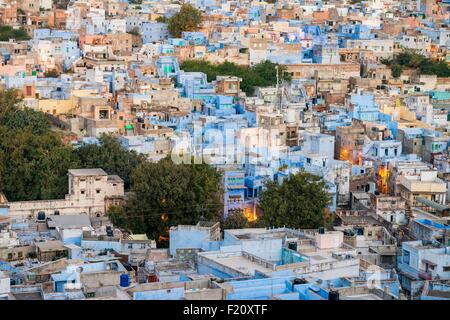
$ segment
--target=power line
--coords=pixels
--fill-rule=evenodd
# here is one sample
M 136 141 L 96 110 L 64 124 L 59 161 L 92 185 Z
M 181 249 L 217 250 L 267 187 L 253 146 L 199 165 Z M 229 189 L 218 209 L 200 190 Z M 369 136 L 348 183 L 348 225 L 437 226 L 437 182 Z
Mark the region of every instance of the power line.
M 171 209 L 153 210 L 146 210 L 139 214 L 133 214 L 129 215 L 125 214 L 124 219 L 140 219 L 152 217 L 159 217 L 165 215 L 171 216 L 184 214 L 188 213 L 192 213 L 195 211 L 203 212 L 207 210 L 212 210 L 215 208 L 222 208 L 225 206 L 222 204 L 205 204 L 200 207 L 188 206 L 183 209 L 169 210 Z

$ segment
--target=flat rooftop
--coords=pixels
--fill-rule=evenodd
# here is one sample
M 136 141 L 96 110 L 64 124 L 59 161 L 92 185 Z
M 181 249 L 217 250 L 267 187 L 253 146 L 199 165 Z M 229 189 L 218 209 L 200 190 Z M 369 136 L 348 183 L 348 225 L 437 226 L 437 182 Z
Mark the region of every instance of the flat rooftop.
M 113 182 L 122 183 L 125 181 L 117 175 L 108 175 L 107 181 L 112 183 Z
M 90 227 L 91 225 L 90 219 L 88 215 L 84 214 L 79 214 L 81 215 L 51 215 L 48 217 L 49 219 L 47 222 L 48 227 L 53 228 L 57 227 L 64 228 L 77 228 Z
M 383 300 L 382 298 L 374 294 L 368 293 L 369 294 L 352 295 L 340 297 L 340 300 Z
M 69 174 L 73 176 L 107 176 L 107 174 L 103 169 L 99 168 L 95 168 L 93 169 L 72 169 L 68 170 Z
M 246 228 L 244 229 L 230 229 L 224 230 L 228 233 L 240 240 L 246 240 L 268 238 L 280 238 L 284 239 L 287 235 L 289 238 L 310 239 L 301 233 L 295 234 L 288 229 L 276 229 L 254 228 Z
M 43 300 L 43 298 L 40 292 L 25 292 L 23 293 L 12 293 L 13 297 L 17 300 Z
M 52 241 L 36 242 L 35 245 L 41 251 L 47 252 L 50 251 L 57 251 L 66 250 L 66 249 L 61 241 L 57 240 L 54 240 Z
M 256 263 L 249 260 L 242 256 L 233 256 L 229 257 L 219 258 L 212 259 L 216 262 L 233 269 L 238 271 L 247 275 L 254 275 L 256 270 L 266 273 L 267 272 L 272 272 L 272 270 Z
M 273 271 L 272 269 L 268 268 L 263 265 L 249 259 L 242 255 L 242 252 L 213 252 L 211 253 L 202 254 L 202 256 L 216 263 L 242 273 L 244 275 L 254 275 L 256 270 L 265 273 L 269 273 Z

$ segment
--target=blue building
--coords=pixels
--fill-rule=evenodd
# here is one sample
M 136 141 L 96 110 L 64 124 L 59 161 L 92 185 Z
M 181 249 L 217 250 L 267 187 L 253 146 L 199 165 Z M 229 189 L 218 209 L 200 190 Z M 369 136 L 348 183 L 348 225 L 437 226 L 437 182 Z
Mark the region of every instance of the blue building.
M 359 94 L 355 94 L 351 95 L 350 101 L 350 105 L 352 108 L 351 114 L 352 118 L 357 119 L 363 121 L 369 121 L 374 122 L 379 120 L 380 116 L 380 112 L 379 107 L 375 102 L 375 96 L 370 93 L 361 93 Z
M 177 257 L 177 249 L 200 249 L 204 251 L 215 251 L 219 250 L 221 242 L 220 241 L 220 224 L 218 223 L 199 222 L 196 226 L 184 225 L 179 225 L 175 227 L 171 227 L 169 232 L 170 236 L 169 250 L 172 257 Z
M 210 101 L 206 102 L 205 107 L 204 105 L 203 113 L 206 115 L 223 116 L 227 116 L 232 115 L 237 113 L 236 109 L 236 105 L 234 102 L 234 98 L 230 96 L 216 95 Z
M 142 38 L 143 43 L 145 44 L 154 42 L 161 41 L 168 38 L 169 34 L 167 28 L 167 24 L 165 23 L 152 22 L 148 21 L 149 22 L 143 22 L 140 26 L 140 31 Z
M 230 211 L 237 210 L 244 210 L 246 185 L 245 187 L 245 171 L 234 171 L 225 171 L 224 176 L 224 216 L 227 217 Z
M 156 62 L 156 66 L 158 71 L 158 75 L 161 77 L 173 77 L 177 76 L 180 71 L 180 69 L 178 61 L 175 57 L 171 56 L 161 56 Z
M 204 33 L 202 32 L 182 32 L 182 38 L 192 45 L 207 45 L 208 42 L 206 37 Z

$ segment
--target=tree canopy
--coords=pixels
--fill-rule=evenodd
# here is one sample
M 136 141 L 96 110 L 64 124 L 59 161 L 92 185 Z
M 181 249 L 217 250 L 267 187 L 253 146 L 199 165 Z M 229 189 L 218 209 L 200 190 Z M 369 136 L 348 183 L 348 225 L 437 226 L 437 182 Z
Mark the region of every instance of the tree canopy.
M 63 197 L 67 190 L 67 169 L 71 167 L 77 167 L 77 160 L 74 156 L 71 148 L 62 144 L 60 136 L 51 130 L 47 117 L 41 112 L 19 106 L 20 99 L 17 92 L 13 90 L 9 90 L 0 92 L 0 189 L 10 201 L 29 200 L 39 200 Z
M 201 24 L 202 20 L 202 16 L 201 12 L 190 4 L 182 4 L 180 11 L 168 19 L 168 30 L 170 34 L 174 37 L 181 37 L 182 32 L 191 31 L 197 31 Z
M 99 144 L 85 144 L 75 149 L 75 154 L 80 163 L 83 168 L 101 168 L 109 174 L 116 174 L 124 180 L 125 186 L 126 189 L 130 188 L 131 177 L 133 170 L 141 164 L 145 160 L 145 156 L 134 151 L 127 151 L 114 136 L 104 135 L 99 138 Z
M 70 145 L 63 144 L 61 134 L 51 130 L 51 126 L 47 117 L 43 112 L 33 110 L 20 105 L 21 100 L 17 91 L 12 90 L 0 91 L 0 189 L 10 201 L 33 200 L 43 200 L 63 198 L 67 191 L 67 171 L 72 168 L 102 168 L 109 174 L 116 174 L 124 179 L 126 189 L 130 186 L 131 173 L 146 157 L 135 152 L 125 150 L 114 136 L 101 136 L 99 144 L 87 144 L 75 149 Z
M 305 172 L 301 172 L 289 176 L 280 184 L 269 180 L 266 184 L 266 189 L 261 193 L 259 206 L 263 212 L 260 223 L 267 227 L 281 227 L 285 226 L 290 228 L 305 229 L 316 228 L 324 225 L 325 208 L 329 205 L 330 198 L 324 182 L 320 177 Z
M 241 87 L 242 91 L 243 91 L 250 95 L 254 93 L 255 87 L 263 87 L 272 86 L 276 84 L 277 73 L 276 69 L 277 65 L 267 60 L 259 63 L 249 68 L 240 66 L 230 62 L 226 62 L 219 64 L 215 64 L 202 60 L 187 60 L 182 63 L 181 68 L 185 71 L 204 72 L 207 76 L 209 82 L 215 80 L 217 76 L 236 76 L 242 78 Z M 288 74 L 284 73 L 284 66 L 279 66 L 279 76 L 286 80 L 291 80 Z
M 111 207 L 109 212 L 112 222 L 135 233 L 146 233 L 156 239 L 164 240 L 170 226 L 181 224 L 194 224 L 201 220 L 221 221 L 223 208 L 221 183 L 223 173 L 206 164 L 174 164 L 169 157 L 156 163 L 145 161 L 145 156 L 126 150 L 114 136 L 105 135 L 99 138 L 99 144 L 84 144 L 76 148 L 71 145 L 65 145 L 60 134 L 52 130 L 47 117 L 44 113 L 26 108 L 20 104 L 20 97 L 16 91 L 9 90 L 0 92 L 0 189 L 10 201 L 61 199 L 67 192 L 67 170 L 73 168 L 102 168 L 109 174 L 117 174 L 125 180 L 126 187 L 131 187 L 129 203 L 124 207 Z
M 261 224 L 259 219 L 254 221 L 250 221 L 246 218 L 243 210 L 234 210 L 229 212 L 227 217 L 222 221 L 221 222 L 221 227 L 223 230 L 230 229 L 255 228 L 262 227 L 264 226 Z
M 402 73 L 405 68 L 413 69 L 417 70 L 420 74 L 435 75 L 439 77 L 450 77 L 450 68 L 445 61 L 435 61 L 422 55 L 422 54 L 415 50 L 405 49 L 397 55 L 392 59 L 385 59 L 381 62 L 391 67 L 393 77 L 397 78 L 401 76 Z
M 0 25 L 0 41 L 9 41 L 10 39 L 14 39 L 18 41 L 27 40 L 31 39 L 31 38 L 23 28 L 18 29 L 14 29 L 13 27 L 6 25 Z
M 126 223 L 118 226 L 130 229 L 137 233 L 146 233 L 152 237 L 163 242 L 164 238 L 168 236 L 169 227 L 181 224 L 195 224 L 201 220 L 210 220 L 219 221 L 222 214 L 223 204 L 221 200 L 222 194 L 221 183 L 222 175 L 220 171 L 206 164 L 174 164 L 170 158 L 165 158 L 156 163 L 148 162 L 141 163 L 132 174 L 132 187 L 128 203 L 124 209 L 114 208 L 110 214 L 117 223 Z

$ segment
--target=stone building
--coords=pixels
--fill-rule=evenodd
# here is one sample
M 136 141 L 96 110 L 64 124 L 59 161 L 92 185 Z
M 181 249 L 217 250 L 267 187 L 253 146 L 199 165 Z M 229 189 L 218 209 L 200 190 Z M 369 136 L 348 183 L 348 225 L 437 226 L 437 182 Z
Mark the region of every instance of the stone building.
M 124 198 L 124 183 L 122 179 L 117 176 L 108 176 L 103 169 L 95 168 L 97 169 L 69 169 L 68 174 L 69 191 L 64 199 L 9 202 L 9 215 L 17 217 L 35 217 L 40 211 L 47 215 L 54 214 L 88 214 L 90 217 L 95 216 L 102 216 L 106 212 L 108 205 L 116 203 Z

